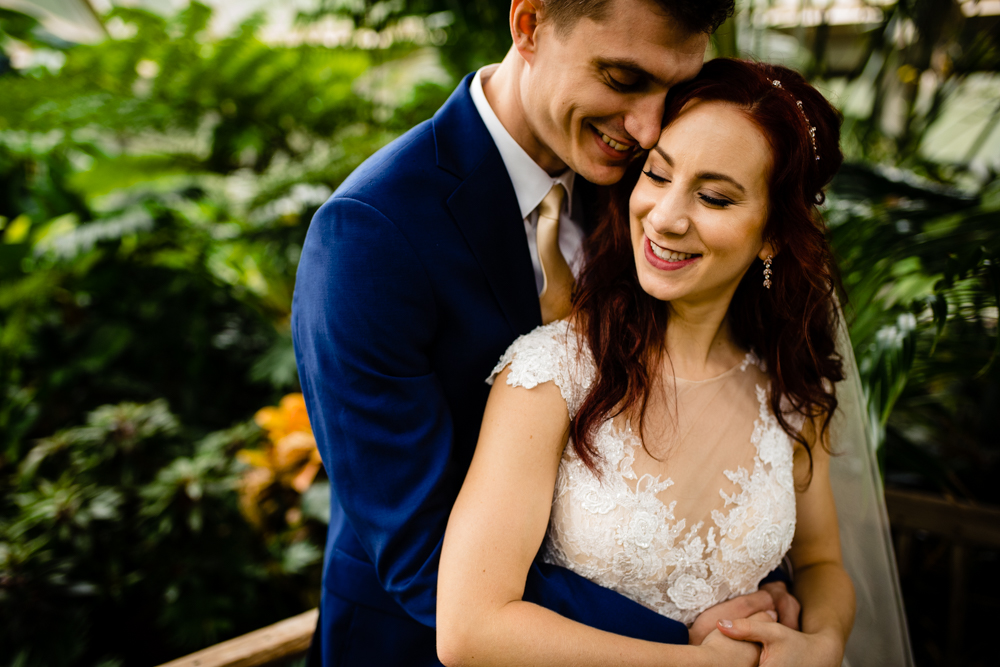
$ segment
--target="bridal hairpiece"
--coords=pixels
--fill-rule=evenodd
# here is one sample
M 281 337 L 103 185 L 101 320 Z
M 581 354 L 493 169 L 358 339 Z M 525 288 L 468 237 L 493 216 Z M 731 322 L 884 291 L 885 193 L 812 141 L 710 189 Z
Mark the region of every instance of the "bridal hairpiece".
M 817 128 L 812 125 L 805 113 L 802 102 L 793 96 L 795 103 L 803 117 L 809 130 L 810 137 L 816 161 L 820 161 L 816 141 L 816 134 Z M 784 89 L 780 81 L 776 79 L 771 82 L 774 87 Z

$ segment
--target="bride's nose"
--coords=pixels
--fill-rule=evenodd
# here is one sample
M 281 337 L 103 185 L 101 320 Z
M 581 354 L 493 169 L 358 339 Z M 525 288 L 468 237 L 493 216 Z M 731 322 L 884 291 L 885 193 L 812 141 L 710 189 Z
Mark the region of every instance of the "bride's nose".
M 647 222 L 652 230 L 663 236 L 680 236 L 685 234 L 690 227 L 691 219 L 690 203 L 678 188 L 670 188 L 654 205 L 647 215 Z

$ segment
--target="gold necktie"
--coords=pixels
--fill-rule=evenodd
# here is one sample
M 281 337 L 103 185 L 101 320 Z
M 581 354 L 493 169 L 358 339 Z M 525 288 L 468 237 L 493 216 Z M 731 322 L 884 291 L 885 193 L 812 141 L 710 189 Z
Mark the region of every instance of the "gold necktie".
M 539 296 L 543 325 L 564 318 L 571 312 L 571 296 L 575 281 L 568 264 L 559 247 L 559 216 L 565 191 L 561 184 L 555 184 L 540 204 L 536 233 L 538 255 L 544 279 L 542 291 Z

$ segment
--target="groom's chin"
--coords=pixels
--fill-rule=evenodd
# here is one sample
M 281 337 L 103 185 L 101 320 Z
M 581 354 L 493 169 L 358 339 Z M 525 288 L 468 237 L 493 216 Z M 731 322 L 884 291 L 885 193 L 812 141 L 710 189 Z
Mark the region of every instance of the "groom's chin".
M 567 163 L 572 170 L 593 184 L 605 186 L 614 184 L 622 179 L 632 158 L 628 158 L 620 160 L 613 159 L 599 151 L 596 146 L 584 146 L 578 148 L 573 156 L 575 164 Z
M 616 164 L 600 163 L 595 161 L 591 161 L 587 164 L 581 165 L 575 171 L 586 180 L 596 185 L 608 186 L 616 183 L 622 179 L 627 168 L 627 164 Z

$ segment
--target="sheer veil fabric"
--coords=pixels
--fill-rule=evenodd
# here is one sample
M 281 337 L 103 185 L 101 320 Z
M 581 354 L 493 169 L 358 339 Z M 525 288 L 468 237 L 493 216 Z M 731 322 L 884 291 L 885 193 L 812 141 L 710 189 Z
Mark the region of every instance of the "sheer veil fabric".
M 857 612 L 852 632 L 846 648 L 844 663 L 845 667 L 862 667 L 866 665 L 909 666 L 914 665 L 906 622 L 882 485 L 873 445 L 874 439 L 859 374 L 842 309 L 838 311 L 840 323 L 836 348 L 843 358 L 845 379 L 837 385 L 838 408 L 831 425 L 830 437 L 832 452 L 830 475 L 837 508 L 844 565 L 854 584 L 857 597 Z

